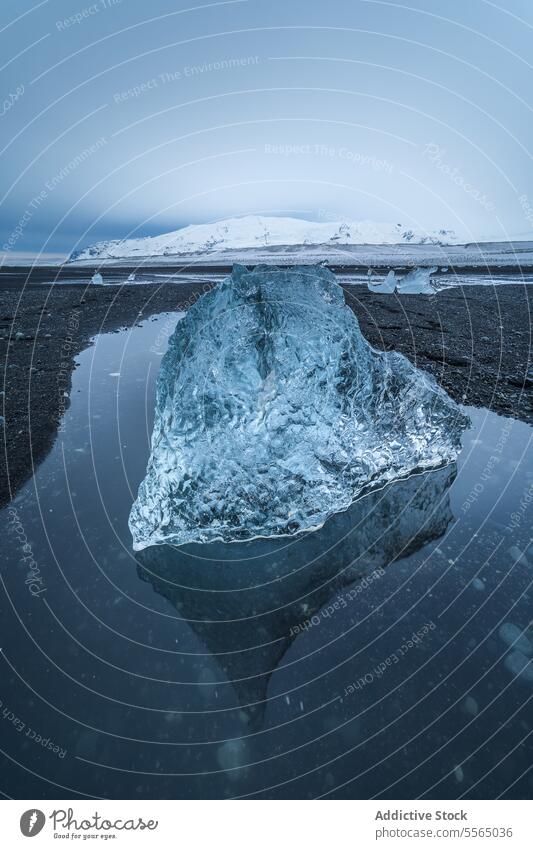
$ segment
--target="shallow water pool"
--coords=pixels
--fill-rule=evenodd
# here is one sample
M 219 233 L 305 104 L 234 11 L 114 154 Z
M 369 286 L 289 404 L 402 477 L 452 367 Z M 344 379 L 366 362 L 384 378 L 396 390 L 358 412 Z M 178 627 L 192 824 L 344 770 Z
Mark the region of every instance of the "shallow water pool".
M 153 548 L 134 555 L 126 520 L 148 460 L 157 370 L 177 317 L 165 314 L 129 331 L 101 336 L 78 357 L 70 403 L 52 451 L 10 506 L 1 512 L 4 555 L 2 559 L 1 744 L 10 795 L 21 798 L 223 798 L 228 797 L 329 798 L 525 798 L 533 792 L 532 754 L 533 634 L 530 630 L 533 553 L 530 536 L 533 471 L 529 458 L 532 430 L 525 424 L 468 407 L 471 422 L 457 465 L 415 476 L 373 493 L 327 523 L 321 531 L 296 540 L 260 541 L 244 544 Z

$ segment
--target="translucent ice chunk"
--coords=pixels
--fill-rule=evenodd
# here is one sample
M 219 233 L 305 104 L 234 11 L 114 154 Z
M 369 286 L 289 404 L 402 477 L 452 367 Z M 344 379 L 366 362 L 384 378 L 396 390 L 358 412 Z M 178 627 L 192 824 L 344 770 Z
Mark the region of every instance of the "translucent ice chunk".
M 91 280 L 92 284 L 100 285 L 103 284 L 103 278 L 101 274 L 97 272 L 92 276 Z
M 373 281 L 370 277 L 367 284 L 369 291 L 383 293 L 394 293 L 396 286 L 396 279 L 394 270 L 391 269 L 384 280 L 380 281 Z
M 284 271 L 263 265 L 252 272 L 236 266 L 232 275 L 197 301 L 177 327 L 161 362 L 150 460 L 129 520 L 136 550 L 155 544 L 243 540 L 261 536 L 283 536 L 320 527 L 331 514 L 346 509 L 363 490 L 418 471 L 454 461 L 460 448 L 460 435 L 469 421 L 430 376 L 414 368 L 401 354 L 375 352 L 362 336 L 355 314 L 345 305 L 343 291 L 327 268 L 306 266 Z
M 395 272 L 391 269 L 388 273 L 381 287 L 381 291 L 388 293 L 393 293 L 396 287 L 396 283 Z
M 437 271 L 437 267 L 420 267 L 412 270 L 399 281 L 398 288 L 399 293 L 404 294 L 432 294 L 435 290 L 430 281 L 430 276 Z

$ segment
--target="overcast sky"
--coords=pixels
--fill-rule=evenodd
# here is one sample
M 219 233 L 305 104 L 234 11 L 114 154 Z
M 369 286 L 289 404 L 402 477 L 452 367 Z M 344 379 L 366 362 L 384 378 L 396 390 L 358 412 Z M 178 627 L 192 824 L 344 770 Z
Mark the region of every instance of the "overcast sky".
M 469 239 L 516 236 L 533 238 L 532 98 L 533 84 L 533 3 L 529 0 L 412 0 L 406 3 L 371 0 L 238 0 L 210 3 L 122 0 L 2 0 L 0 11 L 0 53 L 2 70 L 0 252 L 66 252 L 100 239 L 159 233 L 188 224 L 251 213 L 297 216 L 316 220 L 361 219 L 400 222 L 421 228 L 452 227 Z

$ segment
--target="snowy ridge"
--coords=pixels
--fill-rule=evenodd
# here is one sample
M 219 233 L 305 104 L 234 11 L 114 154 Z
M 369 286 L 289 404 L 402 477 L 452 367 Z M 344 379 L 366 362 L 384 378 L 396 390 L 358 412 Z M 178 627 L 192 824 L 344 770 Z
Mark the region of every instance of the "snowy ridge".
M 240 218 L 233 218 L 209 224 L 191 225 L 160 236 L 100 242 L 72 254 L 69 262 L 133 258 L 202 255 L 208 255 L 232 250 L 292 246 L 306 246 L 395 245 L 399 244 L 422 245 L 451 245 L 463 243 L 453 230 L 443 229 L 436 231 L 416 231 L 399 223 L 395 224 L 377 223 L 371 221 L 349 222 L 313 222 L 292 218 L 248 216 Z

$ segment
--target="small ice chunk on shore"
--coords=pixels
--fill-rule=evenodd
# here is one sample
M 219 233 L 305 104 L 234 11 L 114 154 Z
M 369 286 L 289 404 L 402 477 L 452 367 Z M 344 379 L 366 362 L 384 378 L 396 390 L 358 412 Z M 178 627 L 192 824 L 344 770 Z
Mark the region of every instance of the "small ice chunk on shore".
M 96 273 L 92 276 L 91 280 L 92 284 L 100 285 L 103 284 L 103 278 L 101 274 L 100 273 Z
M 134 282 L 136 278 L 136 277 L 135 273 L 132 273 L 128 276 L 127 281 L 128 282 Z
M 396 287 L 396 283 L 395 272 L 391 269 L 381 287 L 381 291 L 389 293 L 393 293 Z
M 533 644 L 518 626 L 510 622 L 506 622 L 499 628 L 499 636 L 506 645 L 526 655 L 530 655 L 533 654 Z
M 395 272 L 391 269 L 388 273 L 386 278 L 382 281 L 373 281 L 371 277 L 371 272 L 369 272 L 367 286 L 370 291 L 380 293 L 395 293 L 396 283 Z
M 435 291 L 430 281 L 430 276 L 437 271 L 437 267 L 417 267 L 411 271 L 399 281 L 398 288 L 398 292 L 402 294 L 430 294 Z

